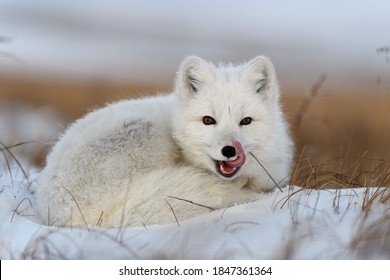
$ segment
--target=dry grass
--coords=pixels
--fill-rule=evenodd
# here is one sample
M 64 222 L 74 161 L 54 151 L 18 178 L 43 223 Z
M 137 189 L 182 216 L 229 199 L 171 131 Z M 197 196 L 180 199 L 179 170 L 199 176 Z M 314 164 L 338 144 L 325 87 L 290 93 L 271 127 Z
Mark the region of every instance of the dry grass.
M 365 213 L 356 223 L 355 233 L 350 242 L 349 249 L 356 258 L 372 258 L 372 251 L 389 257 L 390 247 L 390 186 L 390 152 L 388 145 L 390 138 L 390 94 L 388 85 L 382 78 L 378 85 L 380 94 L 374 95 L 334 95 L 326 89 L 326 77 L 324 74 L 315 82 L 305 97 L 288 95 L 282 100 L 291 124 L 292 132 L 296 145 L 296 155 L 290 184 L 308 189 L 331 189 L 335 191 L 335 208 L 337 207 L 338 189 L 359 188 L 367 188 L 362 201 L 361 210 Z M 116 98 L 133 97 L 136 92 L 142 91 L 142 87 L 112 86 L 104 85 L 97 95 L 91 95 L 98 85 L 84 86 L 50 84 L 49 88 L 38 83 L 31 88 L 37 92 L 45 87 L 46 94 L 31 96 L 26 99 L 23 91 L 30 93 L 31 84 L 27 83 L 21 87 L 10 90 L 12 81 L 0 81 L 0 97 L 9 97 L 11 92 L 17 93 L 14 97 L 42 104 L 48 101 L 68 112 L 70 120 L 84 114 L 84 110 Z M 43 236 L 32 236 L 22 258 L 31 259 L 42 255 L 48 258 L 66 258 L 51 237 L 62 234 L 60 230 L 54 229 Z M 298 223 L 294 223 L 285 247 L 276 257 L 284 259 L 294 258 L 296 252 L 299 248 L 299 239 L 309 239 L 311 232 L 299 232 Z M 22 145 L 28 145 L 28 142 L 12 144 L 0 143 L 0 151 L 11 175 L 11 162 L 15 162 L 28 180 L 28 173 L 11 150 Z M 125 248 L 133 259 L 139 257 L 122 239 L 125 231 L 121 230 L 115 236 L 102 230 L 95 234 L 104 236 L 115 244 Z M 297 192 L 291 192 L 278 207 L 287 207 L 290 200 L 296 196 Z M 386 209 L 373 220 L 367 218 L 378 207 Z M 50 94 L 56 91 L 68 92 L 71 87 L 71 98 L 66 98 L 67 94 L 62 94 L 63 98 Z M 22 214 L 18 206 L 14 211 L 15 215 Z M 80 259 L 84 256 L 80 251 Z M 154 91 L 150 87 L 147 91 Z
M 301 165 L 302 159 L 296 162 L 292 180 L 301 180 L 305 179 L 308 183 L 304 187 L 309 188 L 310 184 L 315 188 L 324 188 L 335 184 L 340 188 L 365 187 L 364 196 L 360 198 L 362 214 L 356 222 L 355 229 L 345 252 L 341 252 L 335 257 L 342 258 L 346 256 L 359 259 L 388 258 L 390 250 L 390 187 L 378 178 L 384 168 L 387 172 L 388 164 L 383 163 L 371 175 L 373 182 L 381 182 L 381 186 L 368 188 L 371 184 L 361 185 L 350 183 L 356 179 L 347 174 L 325 173 L 320 165 L 311 166 L 309 175 L 304 167 L 308 164 Z M 139 253 L 126 243 L 128 236 L 125 229 L 119 229 L 115 231 L 95 228 L 88 228 L 84 231 L 75 229 L 77 233 L 74 237 L 69 230 L 65 232 L 59 228 L 53 227 L 41 235 L 39 231 L 32 236 L 21 256 L 14 256 L 12 251 L 8 253 L 11 258 L 35 259 L 39 258 L 50 259 L 65 259 L 70 257 L 81 259 L 88 258 L 88 254 L 75 240 L 86 235 L 90 238 L 95 238 L 109 247 L 118 248 L 129 258 L 140 259 Z M 303 192 L 310 192 L 314 189 L 295 189 L 291 186 L 283 199 L 275 203 L 274 208 L 289 208 L 291 212 L 292 223 L 287 240 L 280 244 L 280 251 L 274 252 L 277 259 L 293 259 L 299 257 L 299 253 L 317 232 L 310 224 L 303 225 L 299 213 L 301 207 L 308 207 L 295 202 L 300 200 L 299 195 Z M 339 202 L 343 195 L 340 189 L 333 189 L 334 200 L 333 205 L 335 211 L 339 211 Z M 23 198 L 14 209 L 14 215 L 24 216 L 23 211 L 19 209 L 21 204 L 26 201 L 33 207 L 28 198 Z M 12 152 L 12 147 L 2 147 L 3 157 L 6 153 L 13 158 L 17 158 Z M 61 240 L 66 243 L 67 252 L 63 252 L 64 244 L 58 245 L 56 240 Z M 340 242 L 340 246 L 344 245 L 335 235 L 335 243 Z M 180 256 L 162 255 L 169 258 Z M 315 214 L 316 203 L 312 209 Z M 385 209 L 382 213 L 377 209 Z M 355 195 L 351 193 L 351 200 Z M 351 209 L 357 205 L 350 205 Z
M 297 149 L 296 157 L 290 183 L 307 188 L 321 189 L 332 188 L 351 188 L 373 186 L 381 187 L 389 185 L 390 173 L 390 151 L 387 147 L 390 140 L 390 95 L 389 88 L 380 84 L 370 89 L 376 90 L 374 95 L 331 96 L 323 87 L 326 82 L 327 76 L 322 74 L 311 88 L 308 94 L 301 100 L 300 105 L 295 105 L 297 109 L 290 115 L 292 130 Z

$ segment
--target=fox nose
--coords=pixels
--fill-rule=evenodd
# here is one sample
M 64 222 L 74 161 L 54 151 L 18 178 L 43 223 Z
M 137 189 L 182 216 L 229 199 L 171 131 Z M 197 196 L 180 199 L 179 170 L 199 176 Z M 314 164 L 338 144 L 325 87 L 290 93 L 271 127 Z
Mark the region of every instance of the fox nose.
M 227 146 L 223 147 L 221 151 L 224 156 L 228 158 L 234 157 L 236 155 L 236 151 L 235 147 L 231 146 Z

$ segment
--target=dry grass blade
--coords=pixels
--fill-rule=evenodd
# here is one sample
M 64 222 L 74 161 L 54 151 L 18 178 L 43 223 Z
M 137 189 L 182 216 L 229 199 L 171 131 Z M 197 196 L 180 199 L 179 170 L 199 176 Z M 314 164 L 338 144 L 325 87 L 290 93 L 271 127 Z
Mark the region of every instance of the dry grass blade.
M 288 195 L 287 195 L 281 199 L 277 202 L 272 205 L 272 209 L 276 209 L 279 205 L 280 204 L 279 210 L 280 209 L 282 209 L 286 204 L 286 203 L 290 202 L 290 199 L 295 195 L 304 190 L 301 188 L 296 191 L 293 191 L 293 189 L 290 189 Z
M 278 189 L 282 192 L 283 192 L 282 188 L 279 185 L 275 180 L 273 177 L 267 170 L 258 158 L 251 152 L 250 153 L 252 156 L 256 161 L 262 168 L 273 182 Z
M 175 199 L 182 201 L 187 202 L 194 205 L 201 207 L 206 208 L 212 211 L 216 210 L 215 208 L 200 204 L 189 200 L 173 196 L 167 196 L 167 197 Z
M 3 147 L 1 148 L 0 146 L 0 151 L 10 150 L 10 149 L 24 145 L 29 144 L 36 143 L 36 141 L 34 140 L 30 141 L 25 141 L 15 144 L 9 146 Z M 4 145 L 0 143 L 2 146 Z
M 8 157 L 6 153 L 7 150 L 5 149 L 0 151 L 3 153 L 3 154 L 6 166 L 7 166 L 8 173 L 10 177 L 11 185 L 12 187 L 14 184 L 13 173 L 11 167 Z M 1 146 L 1 142 L 0 144 Z
M 324 74 L 323 73 L 313 85 L 308 96 L 303 100 L 299 109 L 296 115 L 295 123 L 295 127 L 298 131 L 301 126 L 301 124 L 303 120 L 303 118 L 307 111 L 313 99 L 314 98 L 318 95 L 321 88 L 325 82 L 328 76 Z
M 379 202 L 383 204 L 390 202 L 390 187 L 379 187 L 374 189 L 372 188 L 366 188 L 364 195 L 362 206 L 362 210 L 365 212 L 369 212 L 373 207 L 374 204 Z M 389 209 L 390 211 L 390 206 Z
M 28 180 L 29 177 L 28 177 L 27 173 L 23 167 L 20 162 L 16 157 L 10 150 L 10 148 L 0 141 L 0 146 L 2 146 L 2 149 L 0 150 L 3 154 L 7 164 L 7 165 L 10 170 L 10 165 L 7 156 L 7 154 L 13 159 L 18 166 L 22 172 L 26 180 Z M 11 146 L 12 148 L 18 146 L 25 145 L 23 144 L 33 143 L 33 141 L 26 141 Z
M 100 227 L 102 224 L 103 220 L 103 216 L 104 212 L 101 212 L 101 213 L 98 220 L 96 224 L 97 227 Z
M 61 186 L 72 198 L 76 205 L 81 216 L 86 227 L 89 232 L 90 230 L 88 224 L 83 213 L 81 208 L 73 194 L 65 187 L 63 186 Z
M 168 205 L 171 211 L 172 212 L 176 222 L 179 227 L 180 227 L 180 224 L 175 212 L 171 204 L 165 199 L 165 201 Z
M 29 198 L 25 198 L 21 200 L 13 211 L 13 216 L 12 214 L 11 221 L 10 220 L 11 224 L 13 220 L 15 215 L 17 215 L 15 214 L 19 215 L 22 213 L 18 210 L 21 205 L 24 201 L 27 201 L 32 209 L 33 206 L 31 200 Z
M 363 153 L 363 156 L 358 156 L 354 158 L 348 156 L 330 159 L 323 162 L 313 160 L 309 158 L 304 158 L 300 157 L 295 163 L 292 174 L 290 184 L 310 189 L 327 189 L 350 188 L 363 188 L 369 186 L 385 187 L 389 186 L 390 176 L 390 162 L 383 159 L 379 159 L 365 158 Z M 371 162 L 371 170 L 365 169 L 369 162 Z

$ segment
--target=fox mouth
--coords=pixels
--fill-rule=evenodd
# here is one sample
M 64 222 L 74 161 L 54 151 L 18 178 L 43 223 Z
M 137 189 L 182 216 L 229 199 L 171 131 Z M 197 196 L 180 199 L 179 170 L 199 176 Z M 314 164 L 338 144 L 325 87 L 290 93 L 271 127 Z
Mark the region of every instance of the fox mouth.
M 244 151 L 239 141 L 235 141 L 234 144 L 236 151 L 237 158 L 234 160 L 230 161 L 226 161 L 214 160 L 216 165 L 217 172 L 224 177 L 228 178 L 232 177 L 237 174 L 237 173 L 244 164 L 246 160 L 245 152 Z

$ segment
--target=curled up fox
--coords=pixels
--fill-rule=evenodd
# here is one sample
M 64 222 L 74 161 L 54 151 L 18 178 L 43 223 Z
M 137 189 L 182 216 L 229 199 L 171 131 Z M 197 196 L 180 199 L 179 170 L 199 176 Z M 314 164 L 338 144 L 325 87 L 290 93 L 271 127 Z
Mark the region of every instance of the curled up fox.
M 282 186 L 288 183 L 293 155 L 293 144 L 280 105 L 280 92 L 273 64 L 266 57 L 260 56 L 242 65 L 223 64 L 215 65 L 197 57 L 188 57 L 182 63 L 178 72 L 174 90 L 169 94 L 135 100 L 120 101 L 94 111 L 70 125 L 48 155 L 46 165 L 41 174 L 36 195 L 39 215 L 43 223 L 50 225 L 80 227 L 97 225 L 107 227 L 125 227 L 178 222 L 211 211 L 254 200 L 263 192 L 272 191 L 277 185 Z

